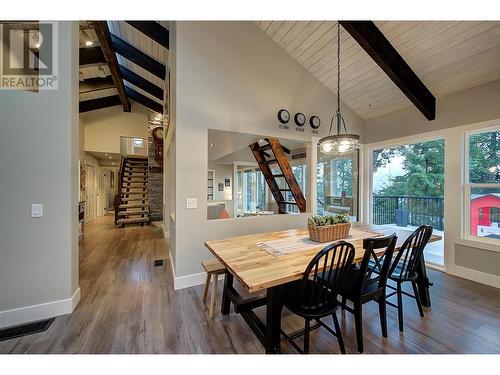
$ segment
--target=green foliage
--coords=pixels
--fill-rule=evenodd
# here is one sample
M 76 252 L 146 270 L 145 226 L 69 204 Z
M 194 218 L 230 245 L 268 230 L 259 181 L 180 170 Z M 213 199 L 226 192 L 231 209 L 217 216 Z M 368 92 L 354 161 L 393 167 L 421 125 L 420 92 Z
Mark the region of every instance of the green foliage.
M 401 156 L 403 160 L 402 167 L 406 173 L 402 176 L 390 177 L 387 184 L 379 191 L 379 195 L 400 195 L 419 196 L 442 197 L 444 194 L 444 140 L 432 141 L 419 143 L 387 149 L 377 150 L 374 154 L 374 172 L 379 167 L 387 165 L 391 159 L 397 156 Z
M 350 220 L 349 216 L 347 213 L 343 212 L 344 213 L 339 213 L 334 215 L 328 216 L 315 216 L 308 218 L 308 225 L 321 226 L 340 224 L 344 223 L 348 223 Z
M 469 181 L 473 183 L 494 183 L 500 181 L 500 171 L 491 169 L 500 165 L 500 130 L 494 131 L 484 132 L 471 135 L 469 139 Z

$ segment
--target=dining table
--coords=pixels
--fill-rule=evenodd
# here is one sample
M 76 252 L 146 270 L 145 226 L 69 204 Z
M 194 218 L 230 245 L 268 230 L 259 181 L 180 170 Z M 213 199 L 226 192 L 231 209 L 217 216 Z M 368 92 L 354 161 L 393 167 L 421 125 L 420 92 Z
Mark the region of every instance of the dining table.
M 308 228 L 300 228 L 275 232 L 252 234 L 204 242 L 206 248 L 226 267 L 224 282 L 221 310 L 222 315 L 229 315 L 231 304 L 233 304 L 235 313 L 239 313 L 265 348 L 266 353 L 280 353 L 281 331 L 281 315 L 283 307 L 282 294 L 283 285 L 302 279 L 306 268 L 313 257 L 329 243 L 316 243 L 307 246 L 306 250 L 277 255 L 265 250 L 262 245 L 268 243 L 292 242 L 305 243 L 308 236 Z M 379 236 L 396 234 L 398 238 L 395 251 L 399 250 L 404 241 L 411 235 L 412 231 L 406 229 L 393 227 L 359 223 L 352 223 L 351 232 L 354 230 L 374 233 Z M 418 267 L 418 291 L 423 305 L 429 307 L 431 303 L 429 288 L 432 284 L 428 278 L 426 272 L 424 255 Z M 354 263 L 358 263 L 362 260 L 364 252 L 362 239 L 355 238 L 351 241 L 348 237 L 344 240 L 352 243 L 355 248 Z M 245 297 L 235 289 L 233 285 L 235 278 L 249 294 Z M 254 310 L 265 305 L 266 313 L 265 322 L 258 317 Z M 439 241 L 441 237 L 433 234 L 429 242 Z M 266 292 L 264 297 L 260 292 Z

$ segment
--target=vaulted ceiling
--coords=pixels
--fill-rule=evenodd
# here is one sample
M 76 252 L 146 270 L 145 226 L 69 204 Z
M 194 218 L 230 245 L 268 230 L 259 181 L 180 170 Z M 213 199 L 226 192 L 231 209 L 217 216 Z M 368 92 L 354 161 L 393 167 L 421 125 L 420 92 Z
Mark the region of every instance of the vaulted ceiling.
M 376 25 L 387 39 L 437 99 L 438 98 L 482 84 L 500 79 L 500 22 L 472 21 L 375 21 Z M 382 70 L 349 34 L 341 28 L 341 94 L 343 102 L 365 120 L 411 106 L 411 102 Z M 336 21 L 257 21 L 256 25 L 329 89 L 336 93 L 337 78 L 336 65 L 337 48 L 336 44 L 337 26 Z
M 167 21 L 106 21 L 80 21 L 80 88 L 79 92 L 80 102 L 80 112 L 118 105 L 122 105 L 125 110 L 130 110 L 126 102 L 131 99 L 142 104 L 153 111 L 161 113 L 163 105 L 163 91 L 166 68 L 168 61 L 168 43 L 169 37 Z M 104 39 L 106 45 L 101 45 Z M 110 53 L 106 55 L 106 48 Z

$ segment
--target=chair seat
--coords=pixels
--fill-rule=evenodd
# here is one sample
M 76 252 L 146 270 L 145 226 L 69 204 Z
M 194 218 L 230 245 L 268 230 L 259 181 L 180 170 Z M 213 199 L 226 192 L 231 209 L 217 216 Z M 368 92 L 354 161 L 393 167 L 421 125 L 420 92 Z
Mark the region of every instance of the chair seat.
M 355 295 L 359 295 L 355 289 L 358 278 L 359 272 L 360 272 L 358 268 L 351 268 L 346 274 L 342 283 L 340 290 L 340 295 L 349 299 L 353 300 Z M 373 279 L 375 280 L 367 281 L 365 280 L 361 294 L 361 301 L 367 300 L 371 300 L 374 296 L 374 295 L 383 294 L 384 288 L 380 288 L 378 285 L 377 279 Z
M 301 286 L 302 280 L 285 285 L 283 291 L 283 300 L 284 306 L 294 313 L 302 317 L 307 317 L 318 318 L 332 314 L 336 310 L 338 305 L 336 300 L 334 298 L 331 303 L 327 303 L 317 306 L 319 307 L 313 309 L 306 307 L 309 303 L 309 301 L 304 301 L 300 299 L 299 289 Z M 308 280 L 305 286 L 305 290 L 303 294 L 304 298 L 310 297 L 315 284 L 312 280 Z M 324 291 L 328 293 L 330 291 Z
M 403 265 L 399 262 L 395 267 L 394 271 L 390 276 L 389 274 L 389 279 L 393 280 L 394 281 L 408 281 L 415 280 L 417 276 L 417 274 L 416 274 L 411 277 L 400 277 L 401 272 Z M 375 263 L 372 261 L 370 261 L 368 266 L 373 272 L 378 274 L 379 273 L 377 268 L 375 267 Z

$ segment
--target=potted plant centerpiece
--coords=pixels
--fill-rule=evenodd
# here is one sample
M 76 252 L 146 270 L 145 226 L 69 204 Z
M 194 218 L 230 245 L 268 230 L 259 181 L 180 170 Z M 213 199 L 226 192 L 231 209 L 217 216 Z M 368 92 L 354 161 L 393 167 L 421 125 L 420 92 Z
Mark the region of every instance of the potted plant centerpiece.
M 315 216 L 308 218 L 308 225 L 309 237 L 312 241 L 319 242 L 329 242 L 348 237 L 351 225 L 348 213 L 343 212 L 329 216 Z

